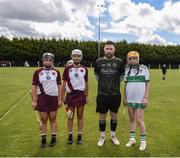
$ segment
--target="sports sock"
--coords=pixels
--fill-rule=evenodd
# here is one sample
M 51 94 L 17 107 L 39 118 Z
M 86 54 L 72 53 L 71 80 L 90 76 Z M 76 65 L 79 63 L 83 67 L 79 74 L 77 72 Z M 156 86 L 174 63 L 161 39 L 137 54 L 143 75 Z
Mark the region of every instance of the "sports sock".
M 112 118 L 110 122 L 111 130 L 111 136 L 115 136 L 115 132 L 117 127 L 117 120 L 112 120 Z
M 101 137 L 105 137 L 105 133 L 106 125 L 106 120 L 100 120 L 99 123 L 100 135 Z
M 142 141 L 146 141 L 146 134 L 142 134 L 141 133 L 140 138 L 141 143 Z
M 130 131 L 130 139 L 135 139 L 135 131 Z
M 52 137 L 56 138 L 56 133 L 52 133 Z

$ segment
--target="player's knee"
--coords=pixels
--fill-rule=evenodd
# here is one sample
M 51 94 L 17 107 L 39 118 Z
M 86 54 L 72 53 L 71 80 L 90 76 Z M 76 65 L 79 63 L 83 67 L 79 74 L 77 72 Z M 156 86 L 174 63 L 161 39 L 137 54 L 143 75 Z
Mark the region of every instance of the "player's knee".
M 81 113 L 77 113 L 77 116 L 79 120 L 82 120 L 83 118 L 83 114 Z
M 137 120 L 138 124 L 144 123 L 143 122 L 143 117 L 139 116 L 138 118 L 137 116 Z
M 135 121 L 135 117 L 130 117 L 130 122 L 134 122 Z
M 56 119 L 52 120 L 51 119 L 51 123 L 55 124 L 56 123 L 57 123 Z
M 117 120 L 117 116 L 116 115 L 112 115 L 114 116 L 111 116 L 112 121 L 113 120 Z
M 68 118 L 68 122 L 73 122 L 74 116 L 74 115 L 70 118 L 69 116 Z
M 51 118 L 49 119 L 51 123 L 56 123 L 56 117 Z
M 47 119 L 41 119 L 41 121 L 42 125 L 46 125 L 47 123 Z
M 106 114 L 100 114 L 99 119 L 100 120 L 106 120 Z

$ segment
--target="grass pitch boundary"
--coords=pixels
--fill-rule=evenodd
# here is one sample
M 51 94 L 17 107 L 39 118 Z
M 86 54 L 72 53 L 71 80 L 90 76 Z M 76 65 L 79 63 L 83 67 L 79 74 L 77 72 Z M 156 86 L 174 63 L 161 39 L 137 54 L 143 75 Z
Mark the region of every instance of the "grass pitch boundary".
M 4 113 L 2 117 L 0 117 L 0 121 L 4 119 L 14 108 L 16 108 L 17 105 L 23 100 L 24 100 L 24 98 L 29 94 L 28 90 L 26 93 L 25 91 L 25 94 L 19 99 L 17 101 L 13 106 L 12 104 L 12 108 L 11 108 L 6 112 Z

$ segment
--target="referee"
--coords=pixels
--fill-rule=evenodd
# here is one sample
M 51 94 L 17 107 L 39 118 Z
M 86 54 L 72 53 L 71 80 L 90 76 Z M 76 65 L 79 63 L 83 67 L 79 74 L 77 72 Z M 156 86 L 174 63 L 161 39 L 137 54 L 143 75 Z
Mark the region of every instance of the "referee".
M 121 100 L 120 87 L 120 83 L 122 80 L 124 76 L 125 71 L 125 67 L 122 60 L 114 56 L 115 52 L 115 45 L 112 41 L 108 41 L 105 43 L 104 50 L 104 57 L 97 59 L 95 64 L 94 71 L 96 78 L 98 82 L 98 92 L 96 100 L 96 104 L 97 104 L 96 110 L 99 114 L 99 120 L 100 138 L 97 144 L 100 147 L 104 145 L 105 141 L 105 139 L 106 117 L 109 109 L 111 118 L 110 125 L 111 130 L 110 139 L 114 145 L 118 145 L 120 144 L 115 134 L 116 129 L 117 125 L 117 116 L 118 110 L 120 106 Z

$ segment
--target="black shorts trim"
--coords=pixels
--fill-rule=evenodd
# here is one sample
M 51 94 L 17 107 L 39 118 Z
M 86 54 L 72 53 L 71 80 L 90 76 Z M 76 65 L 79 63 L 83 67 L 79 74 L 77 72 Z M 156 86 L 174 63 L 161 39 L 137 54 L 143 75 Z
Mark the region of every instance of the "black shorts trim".
M 96 105 L 97 103 L 96 112 L 101 113 L 103 114 L 108 112 L 109 109 L 112 112 L 117 113 L 121 103 L 121 93 L 120 95 L 108 96 L 98 95 L 96 99 Z

